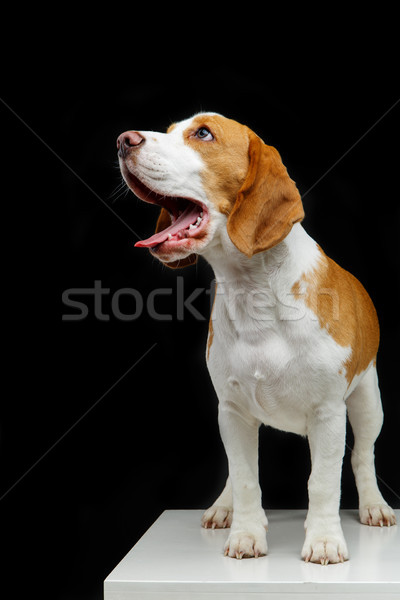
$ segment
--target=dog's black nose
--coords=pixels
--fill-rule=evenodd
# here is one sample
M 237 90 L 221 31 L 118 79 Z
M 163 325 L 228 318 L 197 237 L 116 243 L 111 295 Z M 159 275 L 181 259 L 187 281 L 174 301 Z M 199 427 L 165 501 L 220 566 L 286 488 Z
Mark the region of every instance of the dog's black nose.
M 120 135 L 117 139 L 117 144 L 118 152 L 121 157 L 125 157 L 129 150 L 142 144 L 146 140 L 139 132 L 133 131 L 126 131 Z

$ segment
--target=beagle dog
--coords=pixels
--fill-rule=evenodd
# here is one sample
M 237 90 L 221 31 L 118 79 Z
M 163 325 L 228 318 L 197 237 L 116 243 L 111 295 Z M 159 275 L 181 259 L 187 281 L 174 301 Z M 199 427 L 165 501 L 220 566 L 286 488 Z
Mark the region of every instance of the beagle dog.
M 246 126 L 215 113 L 205 113 L 171 125 L 165 134 L 151 131 L 126 131 L 119 136 L 117 143 L 121 173 L 130 189 L 143 201 L 161 206 L 155 234 L 136 243 L 172 269 L 194 264 L 200 254 L 212 265 L 216 280 L 216 292 L 210 321 L 206 355 L 209 372 L 219 400 L 219 427 L 229 463 L 229 477 L 221 494 L 204 514 L 201 525 L 206 528 L 231 527 L 224 554 L 232 558 L 257 557 L 267 554 L 267 519 L 262 506 L 258 472 L 258 433 L 261 423 L 308 437 L 313 465 L 308 483 L 309 503 L 305 526 L 305 540 L 301 553 L 303 560 L 324 565 L 346 561 L 349 556 L 339 517 L 341 468 L 345 447 L 346 411 L 355 435 L 352 464 L 358 491 L 360 521 L 369 526 L 389 526 L 395 524 L 395 515 L 378 490 L 374 462 L 374 444 L 382 425 L 383 418 L 376 366 L 380 330 L 373 303 L 358 280 L 335 263 L 306 232 L 301 223 L 304 213 L 300 195 L 277 152 Z

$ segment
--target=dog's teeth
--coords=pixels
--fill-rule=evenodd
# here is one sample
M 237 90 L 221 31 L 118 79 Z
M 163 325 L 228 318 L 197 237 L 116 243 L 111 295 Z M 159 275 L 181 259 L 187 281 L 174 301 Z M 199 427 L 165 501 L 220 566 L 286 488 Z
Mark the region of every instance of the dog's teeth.
M 191 224 L 189 226 L 190 231 L 191 230 L 197 227 L 197 225 Z
M 172 238 L 172 234 L 168 234 L 168 240 L 171 240 Z
M 200 216 L 202 219 L 203 215 L 203 212 L 200 212 Z
M 201 223 L 202 219 L 201 217 L 198 217 L 197 222 L 196 220 L 196 225 L 199 225 Z

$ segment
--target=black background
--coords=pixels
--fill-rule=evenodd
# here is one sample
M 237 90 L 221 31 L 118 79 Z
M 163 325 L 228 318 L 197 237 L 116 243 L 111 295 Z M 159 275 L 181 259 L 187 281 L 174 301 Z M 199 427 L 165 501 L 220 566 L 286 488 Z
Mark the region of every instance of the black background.
M 0 110 L 2 133 L 4 356 L 5 370 L 0 418 L 2 567 L 17 596 L 25 584 L 58 599 L 101 599 L 102 581 L 165 508 L 206 508 L 221 490 L 226 474 L 226 461 L 217 426 L 217 402 L 204 362 L 212 271 L 201 258 L 196 267 L 171 272 L 134 245 L 137 235 L 145 238 L 153 231 L 157 210 L 120 191 L 115 142 L 119 133 L 130 128 L 159 130 L 198 111 L 216 111 L 247 124 L 269 144 L 276 146 L 304 198 L 306 217 L 303 225 L 333 259 L 361 279 L 376 305 L 382 327 L 378 367 L 386 422 L 376 446 L 376 460 L 382 493 L 393 507 L 400 508 L 398 457 L 399 402 L 397 385 L 398 361 L 399 252 L 398 133 L 400 97 L 390 25 L 393 15 L 368 15 L 370 20 L 349 22 L 348 15 L 316 15 L 308 30 L 286 16 L 259 21 L 259 15 L 237 15 L 233 23 L 218 23 L 205 11 L 179 22 L 179 14 L 171 7 L 169 15 L 160 16 L 158 29 L 149 17 L 121 14 L 107 27 L 51 13 L 51 26 L 39 28 L 25 12 L 23 31 L 17 18 L 8 23 L 14 34 L 5 47 Z M 263 427 L 260 442 L 260 463 L 264 505 L 268 508 L 306 508 L 310 463 L 306 439 Z M 152 319 L 145 306 L 139 319 L 122 321 L 112 311 L 111 298 L 122 288 L 136 289 L 145 302 L 154 288 L 168 288 L 171 294 L 156 298 L 156 311 L 173 315 L 170 321 Z M 97 280 L 106 291 L 96 317 L 93 296 L 74 296 L 89 305 L 86 319 L 73 322 L 61 318 L 77 312 L 62 303 L 62 293 L 72 288 L 92 288 Z M 357 497 L 347 448 L 343 471 L 342 507 L 357 507 Z M 175 307 L 180 297 L 177 286 L 183 286 L 185 300 L 198 288 L 202 289 L 193 304 L 203 317 L 200 321 L 187 309 L 180 320 Z M 128 315 L 136 310 L 131 297 L 121 298 L 120 310 Z

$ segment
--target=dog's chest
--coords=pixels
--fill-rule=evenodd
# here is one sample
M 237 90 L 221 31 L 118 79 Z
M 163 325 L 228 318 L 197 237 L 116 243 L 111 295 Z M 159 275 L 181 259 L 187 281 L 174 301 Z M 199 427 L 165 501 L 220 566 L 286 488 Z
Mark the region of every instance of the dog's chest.
M 279 320 L 273 311 L 262 321 L 239 315 L 233 320 L 229 320 L 225 310 L 220 307 L 214 323 L 215 345 L 209 364 L 210 371 L 218 392 L 220 399 L 239 404 L 261 421 L 277 428 L 304 434 L 306 426 L 306 412 L 301 398 L 307 394 L 306 386 L 303 382 L 308 358 L 299 352 L 299 342 L 294 334 L 294 329 L 287 322 Z M 226 391 L 221 394 L 221 387 Z

